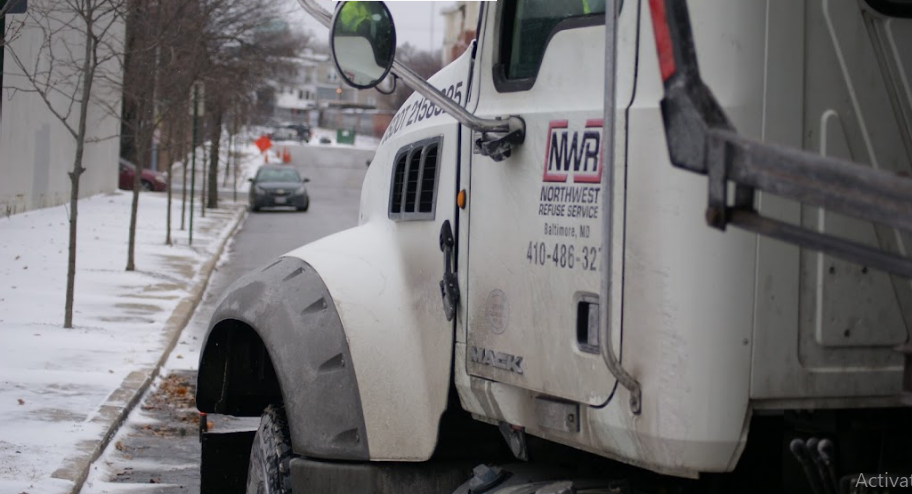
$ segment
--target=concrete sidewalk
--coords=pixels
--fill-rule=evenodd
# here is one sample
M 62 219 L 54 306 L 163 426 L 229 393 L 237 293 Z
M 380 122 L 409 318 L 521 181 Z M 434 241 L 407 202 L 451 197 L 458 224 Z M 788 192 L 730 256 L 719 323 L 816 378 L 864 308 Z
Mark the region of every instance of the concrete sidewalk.
M 62 329 L 62 277 L 65 273 L 65 220 L 65 212 L 52 208 L 0 220 L 0 336 L 0 493 L 67 494 L 79 492 L 92 464 L 152 382 L 201 299 L 215 266 L 245 215 L 243 206 L 235 205 L 207 211 L 207 218 L 195 218 L 194 245 L 187 245 L 187 232 L 173 232 L 177 246 L 163 246 L 164 197 L 144 193 L 137 236 L 137 272 L 127 273 L 120 268 L 125 260 L 125 235 L 130 193 L 91 197 L 80 202 L 80 255 L 77 261 L 76 329 Z M 179 226 L 180 205 L 177 201 L 171 208 Z

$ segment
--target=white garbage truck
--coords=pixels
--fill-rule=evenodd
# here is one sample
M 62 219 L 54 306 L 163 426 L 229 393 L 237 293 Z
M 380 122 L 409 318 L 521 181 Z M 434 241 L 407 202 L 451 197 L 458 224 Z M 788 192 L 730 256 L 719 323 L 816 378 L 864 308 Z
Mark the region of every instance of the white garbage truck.
M 390 123 L 364 179 L 358 226 L 294 250 L 238 280 L 224 293 L 214 314 L 200 363 L 196 404 L 203 413 L 261 418 L 256 431 L 207 430 L 202 420 L 202 491 L 257 493 L 425 493 L 460 494 L 692 492 L 816 493 L 893 492 L 912 484 L 912 373 L 908 345 L 912 320 L 912 178 L 912 1 L 903 0 L 505 0 L 481 3 L 477 39 L 462 56 L 426 82 L 395 58 L 396 23 L 382 1 L 338 2 L 330 13 L 314 0 L 298 1 L 330 30 L 330 44 L 341 78 L 361 90 L 404 83 L 416 90 Z

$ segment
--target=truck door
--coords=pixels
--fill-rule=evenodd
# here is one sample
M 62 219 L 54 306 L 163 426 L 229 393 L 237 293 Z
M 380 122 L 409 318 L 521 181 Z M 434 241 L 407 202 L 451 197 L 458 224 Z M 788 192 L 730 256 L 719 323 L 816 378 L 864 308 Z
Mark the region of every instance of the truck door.
M 511 158 L 498 163 L 477 153 L 471 156 L 467 309 L 467 366 L 468 374 L 515 385 L 555 397 L 596 405 L 607 402 L 616 383 L 601 358 L 597 331 L 600 270 L 601 222 L 608 212 L 601 209 L 602 140 L 607 126 L 603 125 L 605 33 L 605 0 L 504 0 L 486 11 L 484 40 L 476 67 L 477 115 L 482 116 L 519 115 L 528 128 L 524 144 L 516 147 Z M 628 0 L 620 13 L 618 108 L 624 110 L 632 99 L 636 72 L 636 52 L 639 3 Z M 624 111 L 618 111 L 616 127 L 618 166 L 624 169 Z

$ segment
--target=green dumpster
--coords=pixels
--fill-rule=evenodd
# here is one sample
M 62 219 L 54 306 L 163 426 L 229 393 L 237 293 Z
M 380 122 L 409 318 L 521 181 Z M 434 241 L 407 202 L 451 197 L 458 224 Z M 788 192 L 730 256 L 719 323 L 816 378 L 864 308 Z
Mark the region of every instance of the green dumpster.
M 355 131 L 350 129 L 337 129 L 337 144 L 345 144 L 354 145 L 355 139 Z

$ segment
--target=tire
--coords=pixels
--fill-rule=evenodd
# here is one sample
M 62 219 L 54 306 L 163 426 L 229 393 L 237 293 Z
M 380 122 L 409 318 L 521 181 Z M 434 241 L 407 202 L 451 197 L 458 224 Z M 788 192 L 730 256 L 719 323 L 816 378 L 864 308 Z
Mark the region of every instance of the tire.
M 141 180 L 141 186 L 142 190 L 149 192 L 154 191 L 153 184 L 145 180 Z
M 246 494 L 291 494 L 290 462 L 292 455 L 290 437 L 283 407 L 270 405 L 261 417 L 260 423 L 254 438 L 249 461 Z
M 250 204 L 249 209 L 252 212 L 259 212 L 260 210 L 259 206 L 251 205 Z

